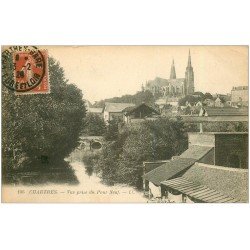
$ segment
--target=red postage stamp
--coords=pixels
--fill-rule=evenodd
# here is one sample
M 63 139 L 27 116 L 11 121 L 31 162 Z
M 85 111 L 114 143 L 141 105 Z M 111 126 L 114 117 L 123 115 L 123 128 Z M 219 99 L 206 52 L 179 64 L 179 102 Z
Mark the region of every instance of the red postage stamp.
M 3 57 L 5 64 L 3 77 L 5 78 L 4 85 L 15 92 L 15 94 L 21 95 L 32 94 L 45 94 L 50 93 L 49 77 L 48 66 L 48 54 L 47 50 L 40 50 L 34 46 L 12 46 L 7 50 L 3 52 Z

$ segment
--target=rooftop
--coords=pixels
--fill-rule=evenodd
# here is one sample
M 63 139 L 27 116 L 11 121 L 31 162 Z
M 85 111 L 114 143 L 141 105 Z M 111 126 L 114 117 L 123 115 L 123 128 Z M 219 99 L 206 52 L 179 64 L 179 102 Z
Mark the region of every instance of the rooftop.
M 200 163 L 196 163 L 184 173 L 182 177 L 199 185 L 203 185 L 211 189 L 215 190 L 228 196 L 236 199 L 240 202 L 248 202 L 248 169 L 244 169 L 232 168 L 217 166 Z
M 181 177 L 177 178 L 161 182 L 161 184 L 168 187 L 178 191 L 191 197 L 203 202 L 216 203 L 233 203 L 239 201 L 231 197 L 226 195 L 222 193 L 203 185 L 200 185 L 185 178 Z
M 158 186 L 159 186 L 162 181 L 167 180 L 174 177 L 179 173 L 186 169 L 195 163 L 196 160 L 195 159 L 183 158 L 176 158 L 158 167 L 147 173 L 143 176 L 144 179 L 149 181 L 153 183 Z
M 233 87 L 232 90 L 248 90 L 248 86 L 236 86 L 238 87 Z
M 143 162 L 143 166 L 145 169 L 145 173 L 146 173 L 166 163 L 170 161 L 171 160 L 164 160 L 166 161 L 161 161 L 147 162 Z
M 192 158 L 198 160 L 205 156 L 209 151 L 213 149 L 213 147 L 202 146 L 196 145 L 191 145 L 186 151 L 182 153 L 179 157 L 184 158 Z
M 225 107 L 221 108 L 217 107 L 206 107 L 204 108 L 207 114 L 207 116 L 248 116 L 248 109 L 246 108 L 241 108 Z
M 130 107 L 132 107 L 136 105 L 132 103 L 112 103 L 106 102 L 105 105 L 104 109 L 109 112 L 122 112 L 125 108 Z
M 136 106 L 131 106 L 127 107 L 122 111 L 124 112 L 128 115 L 133 113 L 137 111 L 138 110 L 143 108 L 145 111 L 145 109 L 150 112 L 155 114 L 159 114 L 157 115 L 161 114 L 156 110 L 150 106 L 144 103 L 140 104 Z

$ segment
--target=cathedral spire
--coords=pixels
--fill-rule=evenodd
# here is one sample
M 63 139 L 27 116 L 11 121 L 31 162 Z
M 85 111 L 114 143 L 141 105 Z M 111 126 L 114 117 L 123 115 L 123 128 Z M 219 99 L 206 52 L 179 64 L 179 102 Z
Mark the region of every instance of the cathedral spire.
M 186 69 L 185 75 L 186 89 L 185 87 L 186 91 L 185 90 L 186 94 L 186 95 L 190 95 L 194 93 L 194 75 L 193 68 L 191 62 L 191 56 L 190 51 L 189 49 L 188 62 Z
M 171 68 L 170 79 L 176 79 L 176 73 L 175 69 L 174 60 L 173 60 Z
M 190 48 L 189 50 L 188 63 L 187 67 L 192 67 L 191 63 L 191 59 Z

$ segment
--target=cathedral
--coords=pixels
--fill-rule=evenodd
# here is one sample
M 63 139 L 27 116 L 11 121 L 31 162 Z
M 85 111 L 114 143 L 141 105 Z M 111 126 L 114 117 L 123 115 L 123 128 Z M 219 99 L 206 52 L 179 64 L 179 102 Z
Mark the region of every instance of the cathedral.
M 173 60 L 170 73 L 170 79 L 165 79 L 157 77 L 153 80 L 147 81 L 146 83 L 145 90 L 149 90 L 150 91 L 155 95 L 157 94 L 161 96 L 170 96 L 181 97 L 186 95 L 190 95 L 194 93 L 194 75 L 193 68 L 191 62 L 191 58 L 190 51 L 189 51 L 187 67 L 186 66 L 185 78 L 176 78 L 176 73 L 175 69 L 174 60 Z

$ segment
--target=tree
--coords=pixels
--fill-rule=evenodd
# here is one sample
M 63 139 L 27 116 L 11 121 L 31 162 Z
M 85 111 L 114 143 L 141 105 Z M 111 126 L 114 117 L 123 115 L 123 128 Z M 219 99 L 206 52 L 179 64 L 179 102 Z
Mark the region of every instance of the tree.
M 99 101 L 100 102 L 95 102 L 93 106 L 96 107 L 100 108 L 104 106 L 105 102 L 122 103 L 133 103 L 137 105 L 142 103 L 143 102 L 144 102 L 150 105 L 154 105 L 154 103 L 157 98 L 154 97 L 152 93 L 148 90 L 144 91 L 138 91 L 136 94 L 132 95 L 124 95 L 120 97 L 115 97 Z
M 10 89 L 3 88 L 3 158 L 6 162 L 2 163 L 10 170 L 15 167 L 19 168 L 23 166 L 27 166 L 27 161 L 34 162 L 28 166 L 36 166 L 35 162 L 40 161 L 43 156 L 50 162 L 62 161 L 78 144 L 79 135 L 83 127 L 83 121 L 86 111 L 81 91 L 73 84 L 68 84 L 68 80 L 65 79 L 63 68 L 53 59 L 49 57 L 49 76 L 51 88 L 51 93 L 44 95 L 16 95 Z
M 183 152 L 187 147 L 187 139 L 183 122 L 179 119 L 175 120 L 170 120 L 166 118 L 158 119 L 154 121 L 149 121 L 145 122 L 139 127 L 133 130 L 127 137 L 124 143 L 122 152 L 120 156 L 120 160 L 117 169 L 118 177 L 120 181 L 137 187 L 141 187 L 142 181 L 142 165 L 143 161 L 148 161 L 163 160 L 170 159 L 173 155 L 177 155 Z
M 84 134 L 91 136 L 103 136 L 106 131 L 106 126 L 105 122 L 103 118 L 96 114 L 90 113 L 88 113 L 85 119 Z
M 213 100 L 213 97 L 211 93 L 207 92 L 206 92 L 204 96 L 205 99 L 208 99 Z
M 109 121 L 108 122 L 107 129 L 105 135 L 104 133 L 105 140 L 109 141 L 113 141 L 117 140 L 119 131 L 119 125 L 120 123 L 118 119 L 113 119 Z
M 192 105 L 194 105 L 198 100 L 199 102 L 199 97 L 196 97 L 192 95 L 188 95 L 184 97 L 179 100 L 179 105 L 181 106 L 185 106 L 186 104 L 186 102 L 188 102 Z
M 185 132 L 185 127 L 183 123 L 179 118 L 172 120 L 166 118 L 162 118 L 154 121 L 146 121 L 137 126 L 125 127 L 119 130 L 112 142 L 110 141 L 106 144 L 96 165 L 96 170 L 100 175 L 101 178 L 107 183 L 125 183 L 137 187 L 141 187 L 142 181 L 142 165 L 143 161 L 151 161 L 169 159 L 174 155 L 177 155 L 184 151 L 187 147 L 187 136 Z

